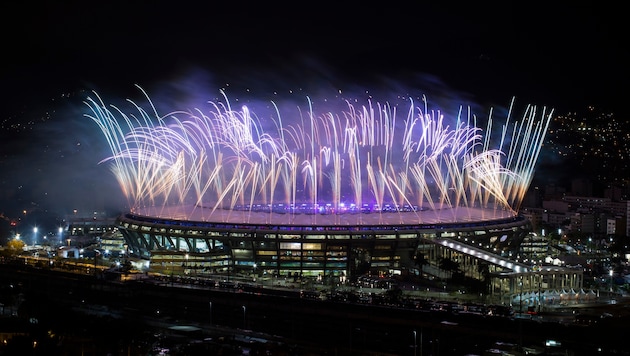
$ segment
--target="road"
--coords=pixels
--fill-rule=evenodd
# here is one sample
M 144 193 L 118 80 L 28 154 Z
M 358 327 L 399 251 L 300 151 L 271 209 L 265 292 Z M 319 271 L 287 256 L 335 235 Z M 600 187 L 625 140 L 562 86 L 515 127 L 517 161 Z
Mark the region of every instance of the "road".
M 167 332 L 171 326 L 184 325 L 195 326 L 208 335 L 219 330 L 235 330 L 236 334 L 246 335 L 243 329 L 264 335 L 278 336 L 287 343 L 305 348 L 326 348 L 324 353 L 345 354 L 359 354 L 367 350 L 385 354 L 410 355 L 414 349 L 425 354 L 450 354 L 482 353 L 497 341 L 523 346 L 544 346 L 546 340 L 554 339 L 576 355 L 589 355 L 601 350 L 625 352 L 625 337 L 623 333 L 630 317 L 627 311 L 628 302 L 624 299 L 615 304 L 580 306 L 573 309 L 560 309 L 526 319 L 520 318 L 492 317 L 466 313 L 450 313 L 445 311 L 412 309 L 385 305 L 378 306 L 355 303 L 319 300 L 245 292 L 233 289 L 210 288 L 176 283 L 161 285 L 141 281 L 111 282 L 97 279 L 92 275 L 63 273 L 44 269 L 15 270 L 2 269 L 3 279 L 19 280 L 24 289 L 24 296 L 33 300 L 47 300 L 47 305 L 56 305 L 60 308 L 86 308 L 83 313 L 92 313 L 96 310 L 105 310 L 107 314 L 125 322 L 143 323 L 151 328 L 158 327 Z M 593 323 L 578 325 L 569 321 L 576 318 L 572 310 L 579 310 L 580 315 L 601 315 Z

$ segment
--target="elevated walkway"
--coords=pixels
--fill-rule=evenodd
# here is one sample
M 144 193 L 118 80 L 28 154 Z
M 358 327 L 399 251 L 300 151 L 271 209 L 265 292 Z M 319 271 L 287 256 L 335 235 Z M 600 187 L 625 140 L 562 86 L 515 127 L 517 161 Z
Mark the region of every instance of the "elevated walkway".
M 531 268 L 529 265 L 523 264 L 501 256 L 473 246 L 468 244 L 463 244 L 454 240 L 446 238 L 437 238 L 430 241 L 461 253 L 472 257 L 512 271 L 512 273 L 525 273 L 530 272 Z
M 491 296 L 499 299 L 502 303 L 509 304 L 513 302 L 512 297 L 516 295 L 522 296 L 526 293 L 542 293 L 546 291 L 581 290 L 583 286 L 583 271 L 580 269 L 548 265 L 530 265 L 518 262 L 471 245 L 462 243 L 448 238 L 438 238 L 426 240 L 448 251 L 455 251 L 465 256 L 463 270 L 473 277 L 478 273 L 475 267 L 477 263 L 472 261 L 484 261 L 491 265 L 490 272 L 489 291 Z

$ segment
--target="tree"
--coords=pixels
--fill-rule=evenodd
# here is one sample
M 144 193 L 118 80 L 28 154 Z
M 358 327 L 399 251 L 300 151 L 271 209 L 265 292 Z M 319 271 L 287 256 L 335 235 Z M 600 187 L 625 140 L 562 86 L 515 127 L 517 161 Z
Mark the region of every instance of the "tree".
M 417 252 L 414 259 L 416 266 L 418 266 L 420 269 L 421 275 L 423 272 L 423 266 L 429 264 L 429 262 L 426 258 L 424 254 Z
M 482 280 L 487 280 L 489 277 L 490 272 L 489 269 L 489 265 L 488 263 L 484 261 L 480 261 L 477 266 L 477 272 L 479 273 L 481 281 Z
M 390 304 L 400 304 L 402 300 L 403 291 L 397 286 L 392 287 L 394 288 L 388 289 L 385 293 L 385 295 L 387 299 Z
M 16 239 L 12 239 L 7 242 L 6 248 L 2 250 L 2 254 L 7 257 L 13 257 L 18 255 L 23 251 L 25 244 L 22 240 Z
M 477 266 L 477 270 L 480 275 L 481 292 L 485 294 L 488 290 L 490 283 L 490 274 L 489 265 L 488 263 L 484 261 L 480 261 L 478 265 Z
M 628 260 L 624 257 L 627 251 L 627 243 L 621 239 L 615 239 L 608 248 L 608 250 L 612 256 L 613 260 L 622 263 L 620 262 L 625 262 Z
M 443 270 L 455 273 L 460 271 L 460 266 L 459 262 L 454 261 L 449 258 L 444 257 L 440 259 L 439 264 L 439 268 Z
M 365 274 L 369 272 L 371 267 L 371 260 L 370 255 L 368 251 L 364 249 L 360 249 L 356 248 L 357 249 L 353 249 L 353 254 L 355 257 L 354 263 L 355 271 L 354 275 L 358 276 Z

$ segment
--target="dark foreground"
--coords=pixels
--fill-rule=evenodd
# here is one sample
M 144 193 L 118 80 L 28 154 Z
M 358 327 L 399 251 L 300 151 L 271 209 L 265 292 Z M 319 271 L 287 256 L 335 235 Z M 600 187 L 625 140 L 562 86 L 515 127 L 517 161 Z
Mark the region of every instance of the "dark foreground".
M 159 285 L 139 281 L 117 282 L 105 281 L 90 275 L 80 275 L 24 266 L 0 265 L 3 302 L 0 335 L 9 332 L 14 336 L 0 347 L 0 355 L 236 355 L 493 355 L 502 350 L 513 354 L 628 355 L 624 332 L 630 319 L 623 313 L 589 319 L 581 324 L 554 321 L 550 318 L 527 318 L 492 316 L 405 307 L 377 306 L 363 304 L 244 292 L 236 289 L 198 288 L 188 285 Z M 552 339 L 560 346 L 545 345 Z M 20 307 L 13 309 L 10 302 Z

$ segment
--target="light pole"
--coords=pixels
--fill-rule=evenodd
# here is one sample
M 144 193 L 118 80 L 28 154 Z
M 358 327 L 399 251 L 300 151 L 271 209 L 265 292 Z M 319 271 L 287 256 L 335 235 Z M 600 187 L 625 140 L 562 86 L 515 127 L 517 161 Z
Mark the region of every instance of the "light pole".
M 417 334 L 416 330 L 413 330 L 413 334 L 414 342 L 413 346 L 414 350 L 414 356 L 418 355 L 417 354 Z
M 38 228 L 36 227 L 35 227 L 33 229 L 33 245 L 37 244 L 36 243 L 37 237 Z
M 64 228 L 60 227 L 58 229 L 59 245 L 62 245 L 63 243 L 62 239 L 63 237 L 63 229 Z
M 610 299 L 612 300 L 613 283 L 613 271 L 612 268 L 609 272 L 610 278 L 610 292 L 609 290 Z
M 523 310 L 522 309 L 523 290 L 523 284 L 522 277 L 521 275 L 521 280 L 519 284 L 520 288 L 519 306 L 519 311 L 522 315 Z
M 125 263 L 126 263 L 128 258 L 129 248 L 128 244 L 124 243 L 126 244 L 123 244 L 123 248 L 124 258 Z
M 212 303 L 213 302 L 209 301 L 209 305 L 210 319 L 210 325 L 212 326 L 213 323 L 212 318 Z
M 243 305 L 242 307 L 243 313 L 243 329 L 246 329 L 246 306 Z

